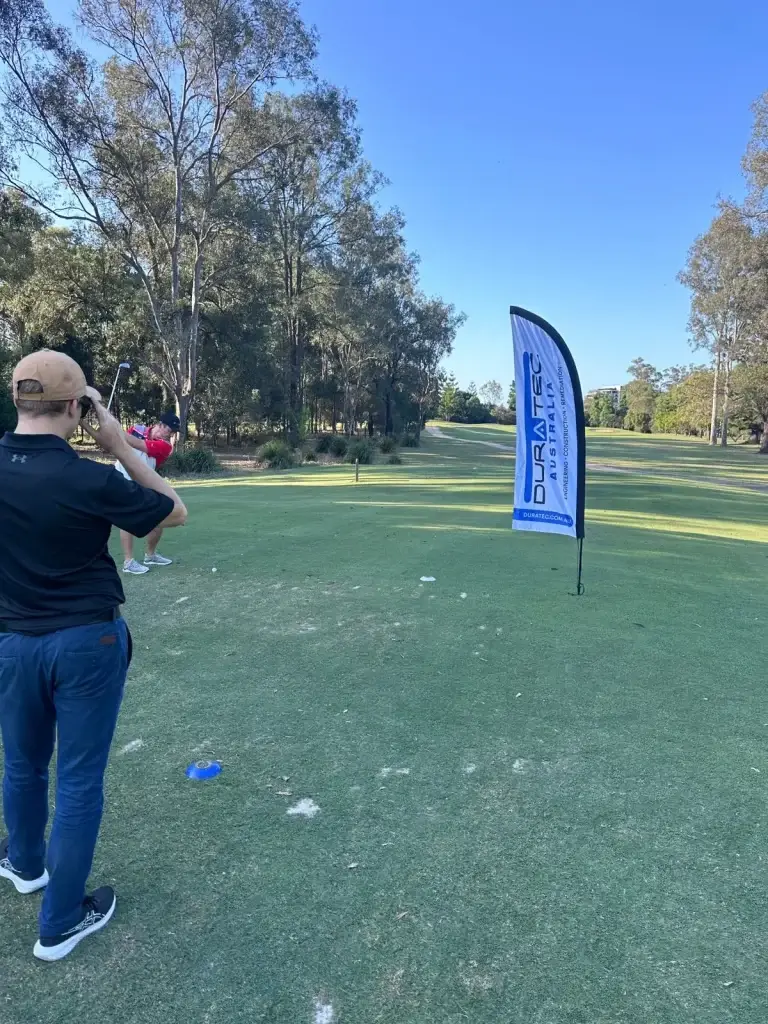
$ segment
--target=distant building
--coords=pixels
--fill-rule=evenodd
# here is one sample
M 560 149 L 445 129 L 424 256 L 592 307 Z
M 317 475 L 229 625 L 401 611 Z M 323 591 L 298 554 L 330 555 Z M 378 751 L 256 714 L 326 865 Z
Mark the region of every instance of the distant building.
M 596 397 L 598 395 L 605 395 L 609 397 L 615 409 L 619 407 L 621 398 L 622 387 L 620 384 L 619 386 L 598 388 L 591 391 L 585 396 L 585 400 Z

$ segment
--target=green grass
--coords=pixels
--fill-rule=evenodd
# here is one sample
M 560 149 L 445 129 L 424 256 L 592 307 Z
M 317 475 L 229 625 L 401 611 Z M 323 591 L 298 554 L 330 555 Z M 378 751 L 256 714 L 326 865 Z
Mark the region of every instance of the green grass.
M 711 446 L 703 440 L 671 435 L 645 435 L 622 430 L 590 429 L 588 433 L 588 457 L 593 467 L 606 466 L 630 469 L 635 472 L 645 470 L 649 475 L 674 473 L 679 472 L 693 479 L 702 476 L 738 482 L 768 484 L 768 458 L 758 457 L 756 446 L 747 444 L 731 444 L 725 448 Z M 506 445 L 515 448 L 515 427 L 495 425 L 462 425 L 442 422 L 436 425 L 443 434 L 457 440 Z
M 126 582 L 136 653 L 109 772 L 108 805 L 93 878 L 117 886 L 120 902 L 115 924 L 59 966 L 40 966 L 31 957 L 38 900 L 0 889 L 4 945 L 0 975 L 2 1024 L 118 1021 L 122 1024 L 312 1024 L 318 997 L 334 1005 L 334 1024 L 764 1024 L 767 718 L 763 670 L 768 654 L 762 611 L 768 556 L 767 496 L 739 484 L 766 474 L 754 453 L 713 450 L 694 442 L 598 433 L 590 438 L 588 508 L 585 597 L 573 598 L 575 546 L 566 539 L 510 531 L 513 457 L 485 446 L 430 439 L 400 467 L 363 467 L 357 487 L 350 466 L 187 483 L 190 526 L 169 536 L 163 548 L 178 564 Z M 183 768 L 203 754 L 223 760 L 223 776 L 207 785 L 187 782 Z M 313 821 L 287 817 L 287 808 L 306 796 L 322 807 Z M 141 749 L 119 752 L 137 738 Z

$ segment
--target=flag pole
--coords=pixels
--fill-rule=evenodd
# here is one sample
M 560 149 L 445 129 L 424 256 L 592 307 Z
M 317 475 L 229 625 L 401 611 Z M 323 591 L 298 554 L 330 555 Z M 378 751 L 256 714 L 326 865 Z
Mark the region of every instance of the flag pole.
M 576 596 L 581 596 L 584 594 L 585 590 L 582 580 L 583 568 L 583 553 L 584 537 L 580 537 L 578 540 L 578 556 L 577 579 L 577 585 Z

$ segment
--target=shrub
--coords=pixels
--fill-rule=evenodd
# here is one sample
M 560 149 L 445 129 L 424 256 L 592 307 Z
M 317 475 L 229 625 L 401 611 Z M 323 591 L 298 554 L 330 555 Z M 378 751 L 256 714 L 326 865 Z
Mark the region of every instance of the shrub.
M 352 442 L 348 448 L 345 461 L 349 463 L 355 463 L 357 460 L 362 465 L 372 464 L 374 457 L 375 449 L 368 439 L 360 439 Z
M 504 406 L 498 406 L 493 409 L 494 420 L 500 425 L 516 425 L 516 416 L 515 412 Z
M 392 453 L 387 460 L 388 465 L 402 465 L 403 461 L 402 457 L 396 453 Z
M 401 442 L 402 446 L 406 448 L 418 448 L 420 444 L 420 438 L 415 434 L 410 432 L 403 435 Z
M 317 439 L 315 447 L 315 452 L 319 454 L 325 454 L 329 452 L 332 439 L 334 438 L 330 435 L 324 435 Z
M 163 475 L 170 476 L 181 476 L 194 474 L 207 475 L 217 473 L 222 469 L 218 458 L 212 450 L 205 448 L 197 448 L 181 446 L 168 458 L 163 467 Z
M 651 427 L 652 417 L 650 413 L 631 410 L 625 415 L 624 427 L 630 431 L 637 431 L 641 433 L 651 433 Z
M 274 439 L 263 445 L 259 453 L 260 459 L 273 469 L 286 469 L 294 466 L 294 457 L 293 450 L 285 441 Z
M 342 435 L 332 436 L 330 440 L 328 451 L 335 457 L 343 458 L 347 454 L 348 446 L 347 438 Z
M 315 451 L 309 450 L 311 451 L 306 452 L 304 456 L 304 461 L 308 463 L 313 463 L 317 462 L 317 455 Z
M 388 435 L 380 438 L 379 443 L 379 449 L 384 454 L 390 454 L 396 451 L 397 445 L 396 439 L 393 437 Z

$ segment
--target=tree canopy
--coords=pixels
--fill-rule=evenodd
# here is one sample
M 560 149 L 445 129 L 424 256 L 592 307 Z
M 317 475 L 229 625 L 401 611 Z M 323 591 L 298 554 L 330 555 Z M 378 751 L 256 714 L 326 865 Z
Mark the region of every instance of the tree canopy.
M 363 422 L 388 433 L 420 426 L 439 401 L 439 369 L 464 318 L 450 303 L 421 291 L 418 257 L 407 248 L 401 211 L 381 209 L 377 198 L 385 179 L 364 159 L 354 100 L 341 89 L 317 78 L 317 34 L 303 23 L 296 0 L 81 0 L 75 13 L 83 44 L 51 19 L 41 0 L 0 3 L 0 312 L 6 361 L 42 344 L 73 349 L 103 383 L 121 358 L 134 364 L 127 401 L 149 412 L 172 401 L 185 425 L 194 420 L 199 433 L 238 432 L 244 423 L 284 430 L 294 441 L 308 428 L 341 423 L 351 433 Z

